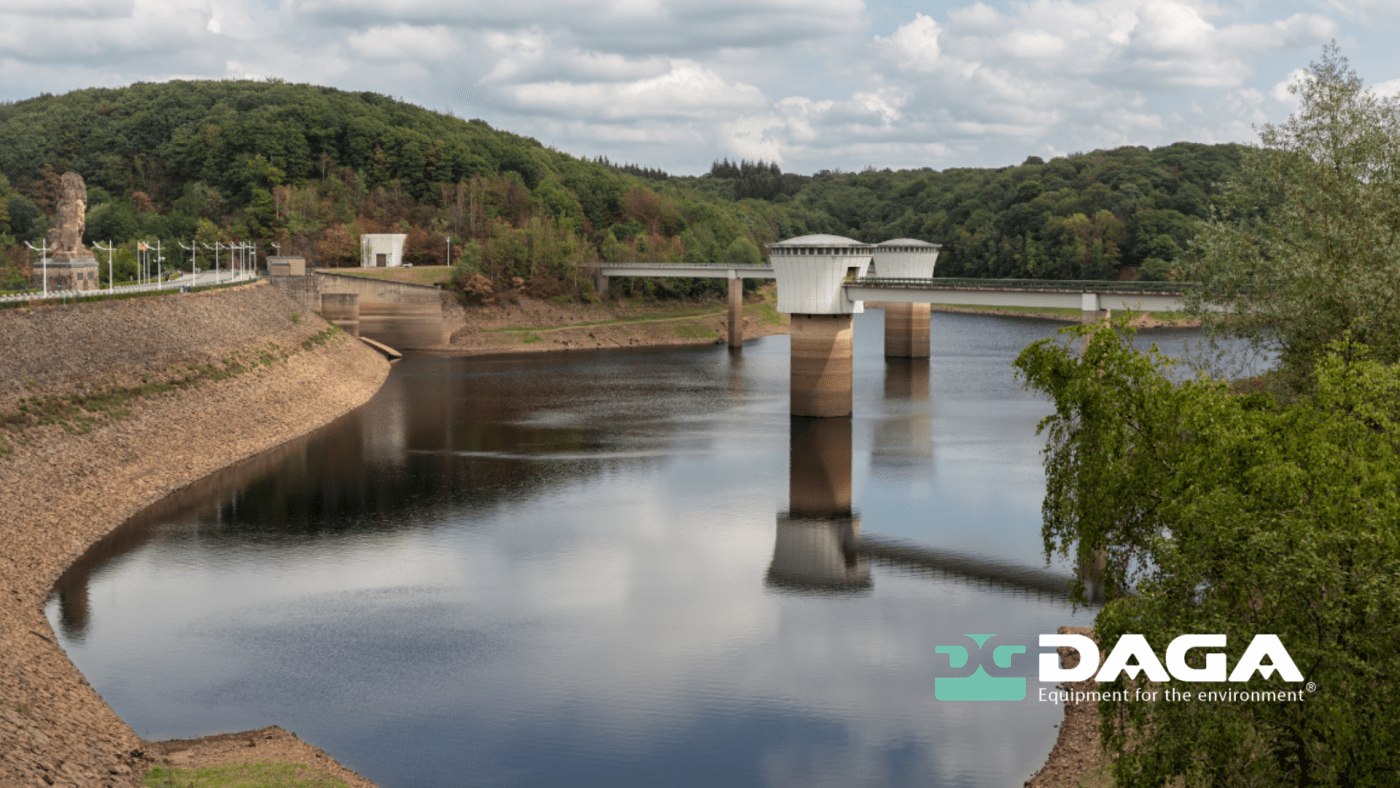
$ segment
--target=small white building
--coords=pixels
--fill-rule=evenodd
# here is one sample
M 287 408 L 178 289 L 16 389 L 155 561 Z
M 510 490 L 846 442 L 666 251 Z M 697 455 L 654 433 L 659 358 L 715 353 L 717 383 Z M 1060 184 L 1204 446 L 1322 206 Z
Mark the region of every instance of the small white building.
M 361 236 L 362 258 L 362 267 L 398 267 L 403 265 L 403 256 L 407 234 L 365 234 Z

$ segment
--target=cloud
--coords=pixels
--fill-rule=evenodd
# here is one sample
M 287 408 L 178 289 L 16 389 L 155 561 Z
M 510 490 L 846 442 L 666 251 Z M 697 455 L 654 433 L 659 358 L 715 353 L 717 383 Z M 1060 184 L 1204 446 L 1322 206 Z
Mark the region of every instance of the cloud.
M 268 76 L 382 93 L 486 121 L 577 155 L 600 155 L 682 171 L 701 171 L 718 156 L 773 159 L 798 172 L 839 167 L 983 165 L 1022 160 L 1027 151 L 1088 149 L 1115 144 L 1163 144 L 1181 139 L 1249 139 L 1251 125 L 1287 112 L 1286 73 L 1331 38 L 1354 30 L 1338 23 L 1378 14 L 1379 3 L 1350 0 L 1333 11 L 1279 14 L 1264 6 L 1230 10 L 1208 0 L 1027 0 L 995 7 L 979 0 L 943 11 L 845 0 L 518 0 L 508 3 L 473 0 L 280 0 L 57 0 L 50 4 L 0 5 L 0 98 L 181 77 Z M 876 33 L 875 19 L 897 12 L 897 23 Z
M 620 119 L 653 118 L 680 118 L 703 119 L 716 114 L 749 111 L 767 106 L 768 101 L 757 88 L 748 85 L 727 83 L 714 72 L 691 60 L 674 60 L 665 74 L 631 81 L 576 83 L 560 81 L 515 85 L 506 90 L 519 108 L 567 116 Z

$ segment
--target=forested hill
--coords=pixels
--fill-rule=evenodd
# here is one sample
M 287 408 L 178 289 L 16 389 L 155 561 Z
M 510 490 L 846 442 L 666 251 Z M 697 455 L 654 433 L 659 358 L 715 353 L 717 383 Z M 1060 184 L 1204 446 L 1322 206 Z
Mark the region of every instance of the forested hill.
M 1179 143 L 1153 150 L 1137 147 L 1070 155 L 1047 162 L 1031 156 L 1020 166 L 995 169 L 868 171 L 857 174 L 818 173 L 792 195 L 771 198 L 791 209 L 793 216 L 815 230 L 846 235 L 869 243 L 907 236 L 944 244 L 938 267 L 939 276 L 1010 277 L 1065 279 L 1114 279 L 1123 267 L 1143 267 L 1142 276 L 1163 280 L 1194 237 L 1194 220 L 1208 218 L 1212 198 L 1238 171 L 1242 146 Z
M 763 243 L 811 232 L 834 232 L 873 242 L 906 235 L 945 244 L 939 274 L 1070 278 L 1114 276 L 1120 268 L 1151 261 L 1150 274 L 1164 276 L 1192 233 L 1189 217 L 1204 215 L 1216 183 L 1229 178 L 1239 161 L 1237 148 L 1180 144 L 1152 151 L 1128 147 L 999 169 L 827 172 L 808 177 L 781 173 L 775 165 L 724 162 L 702 177 L 670 177 L 658 170 L 584 160 L 546 148 L 536 141 L 377 95 L 271 81 L 202 81 L 82 90 L 0 106 L 0 245 L 8 249 L 0 277 L 14 283 L 28 260 L 17 242 L 38 240 L 54 215 L 54 184 L 66 170 L 83 174 L 89 188 L 88 240 L 133 245 L 138 240 L 274 240 L 322 265 L 357 264 L 360 232 L 408 232 L 410 262 L 441 262 L 449 239 L 465 264 L 492 278 L 550 276 L 576 281 L 578 265 L 601 260 L 757 260 Z

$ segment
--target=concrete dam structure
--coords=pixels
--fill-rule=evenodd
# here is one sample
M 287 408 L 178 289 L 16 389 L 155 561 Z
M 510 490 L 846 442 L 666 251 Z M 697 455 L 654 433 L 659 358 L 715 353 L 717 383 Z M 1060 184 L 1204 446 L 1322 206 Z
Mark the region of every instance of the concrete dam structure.
M 852 316 L 863 311 L 865 301 L 880 302 L 886 311 L 884 352 L 887 359 L 927 359 L 930 355 L 930 304 L 1078 308 L 1085 324 L 1106 318 L 1115 310 L 1180 311 L 1184 285 L 1172 283 L 1129 283 L 1098 281 L 980 280 L 933 279 L 933 271 L 942 246 L 906 237 L 871 245 L 836 235 L 812 234 L 767 245 L 772 265 L 733 264 L 607 263 L 598 267 L 597 289 L 606 295 L 610 276 L 728 278 L 729 286 L 730 347 L 742 347 L 742 278 L 764 278 L 777 280 L 778 311 L 791 315 L 790 415 L 828 419 L 852 414 Z
M 442 309 L 442 291 L 433 286 L 387 281 L 320 271 L 304 276 L 269 277 L 271 282 L 307 310 L 322 313 L 325 318 L 353 335 L 372 339 L 396 349 L 423 349 L 439 346 L 446 341 Z

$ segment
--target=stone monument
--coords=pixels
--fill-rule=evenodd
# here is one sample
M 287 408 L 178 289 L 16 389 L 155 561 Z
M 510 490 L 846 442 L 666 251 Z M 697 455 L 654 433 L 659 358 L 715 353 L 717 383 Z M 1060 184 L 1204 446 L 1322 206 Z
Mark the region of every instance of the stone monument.
M 59 184 L 56 221 L 45 237 L 47 248 L 47 272 L 42 262 L 34 267 L 33 277 L 36 285 L 40 285 L 46 276 L 49 291 L 77 290 L 81 291 L 98 289 L 100 285 L 98 263 L 92 253 L 82 243 L 87 205 L 85 184 L 81 176 L 69 171 L 62 176 Z

